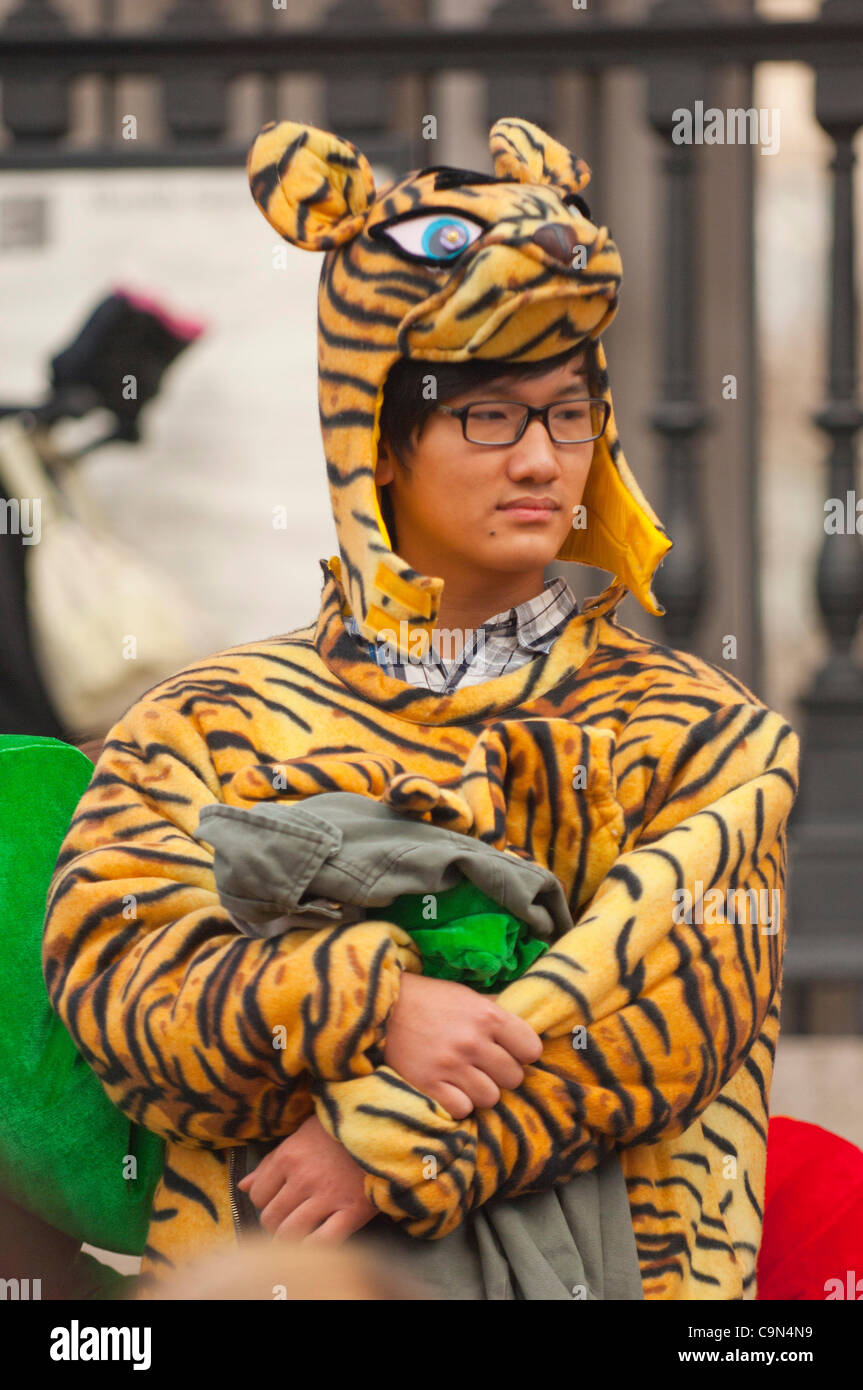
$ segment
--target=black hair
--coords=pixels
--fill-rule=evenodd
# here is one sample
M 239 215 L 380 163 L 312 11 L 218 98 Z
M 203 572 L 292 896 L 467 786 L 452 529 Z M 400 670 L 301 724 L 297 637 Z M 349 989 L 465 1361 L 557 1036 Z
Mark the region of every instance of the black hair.
M 572 358 L 584 355 L 590 395 L 599 395 L 603 387 L 600 377 L 594 340 L 587 339 L 555 356 L 534 362 L 513 363 L 496 359 L 475 359 L 464 362 L 441 362 L 401 358 L 393 364 L 386 379 L 380 418 L 380 435 L 404 471 L 410 471 L 409 458 L 422 432 L 436 406 L 477 387 L 537 377 L 563 366 Z M 380 488 L 381 511 L 394 549 L 396 545 L 394 513 L 388 484 Z M 436 395 L 428 400 L 423 391 L 428 377 L 434 378 Z

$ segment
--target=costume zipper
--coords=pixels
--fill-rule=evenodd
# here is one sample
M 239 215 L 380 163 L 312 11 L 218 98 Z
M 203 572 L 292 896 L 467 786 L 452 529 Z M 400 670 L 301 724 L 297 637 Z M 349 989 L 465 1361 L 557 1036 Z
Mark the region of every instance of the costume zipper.
M 247 1146 L 236 1146 L 228 1149 L 229 1200 L 235 1231 L 238 1237 L 245 1230 L 260 1230 L 260 1220 L 256 1209 L 247 1194 L 241 1192 L 237 1184 L 236 1168 L 239 1155 L 247 1155 Z
M 239 1237 L 240 1230 L 239 1215 L 238 1207 L 236 1207 L 236 1190 L 235 1175 L 233 1175 L 233 1166 L 236 1162 L 236 1152 L 235 1148 L 229 1148 L 228 1153 L 228 1199 L 231 1204 L 231 1213 L 233 1220 L 233 1229 Z

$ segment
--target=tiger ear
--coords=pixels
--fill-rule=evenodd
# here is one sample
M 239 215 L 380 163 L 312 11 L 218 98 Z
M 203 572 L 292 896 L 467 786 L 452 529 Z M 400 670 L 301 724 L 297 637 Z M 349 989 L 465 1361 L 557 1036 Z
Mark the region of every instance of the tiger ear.
M 490 146 L 496 176 L 514 178 L 520 181 L 554 186 L 562 194 L 577 194 L 590 182 L 591 169 L 583 158 L 573 155 L 562 145 L 531 122 L 517 118 L 502 118 L 493 125 L 490 132 Z
M 285 239 L 301 249 L 324 251 L 340 245 L 360 232 L 375 196 L 374 177 L 366 157 L 349 141 L 301 122 L 270 122 L 261 129 L 248 153 L 247 168 L 252 195 L 271 226 Z

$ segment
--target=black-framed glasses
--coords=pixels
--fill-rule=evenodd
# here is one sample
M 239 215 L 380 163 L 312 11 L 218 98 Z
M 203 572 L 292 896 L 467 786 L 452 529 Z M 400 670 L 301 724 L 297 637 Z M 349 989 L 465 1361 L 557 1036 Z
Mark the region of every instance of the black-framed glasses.
M 464 407 L 437 406 L 437 411 L 460 418 L 464 439 L 471 443 L 493 446 L 511 445 L 518 442 L 533 417 L 540 418 L 554 443 L 563 444 L 583 443 L 598 439 L 606 431 L 611 405 L 603 398 L 582 398 L 562 400 L 540 408 L 517 402 L 501 401 L 473 402 Z

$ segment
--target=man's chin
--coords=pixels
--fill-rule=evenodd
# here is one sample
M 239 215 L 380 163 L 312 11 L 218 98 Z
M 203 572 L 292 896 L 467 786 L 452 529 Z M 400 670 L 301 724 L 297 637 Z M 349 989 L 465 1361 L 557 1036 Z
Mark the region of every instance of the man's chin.
M 490 579 L 496 575 L 510 577 L 520 574 L 540 573 L 555 560 L 565 538 L 546 529 L 534 528 L 533 535 L 499 519 L 502 513 L 498 512 L 472 528 L 468 545 L 460 536 L 458 543 L 438 552 L 432 567 L 420 572 L 442 575 L 446 580 L 446 573 L 465 575 L 472 574 L 481 583 L 484 571 Z M 417 567 L 416 558 L 410 562 Z
M 500 525 L 499 514 L 490 524 L 488 529 L 491 534 L 483 538 L 483 544 L 473 551 L 474 561 L 480 563 L 487 559 L 490 568 L 501 568 L 509 572 L 545 567 L 554 561 L 565 539 L 559 535 L 559 527 L 553 527 L 550 522 L 530 529 L 505 521 Z

